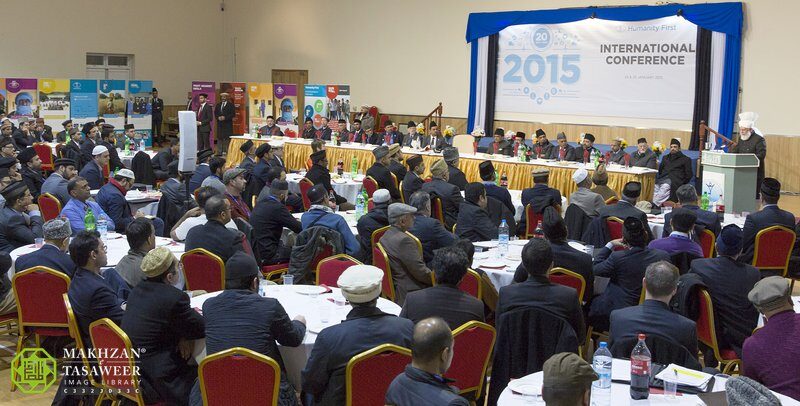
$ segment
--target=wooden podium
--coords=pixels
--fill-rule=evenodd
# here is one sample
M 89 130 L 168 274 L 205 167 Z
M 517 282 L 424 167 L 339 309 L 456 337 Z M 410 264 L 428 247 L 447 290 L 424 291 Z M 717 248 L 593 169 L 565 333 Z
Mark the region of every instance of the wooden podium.
M 758 167 L 760 163 L 758 158 L 753 154 L 736 154 L 719 151 L 707 150 L 702 152 L 703 178 L 702 193 L 708 193 L 710 201 L 716 201 L 721 194 L 727 213 L 755 212 L 757 208 L 757 203 L 755 199 Z

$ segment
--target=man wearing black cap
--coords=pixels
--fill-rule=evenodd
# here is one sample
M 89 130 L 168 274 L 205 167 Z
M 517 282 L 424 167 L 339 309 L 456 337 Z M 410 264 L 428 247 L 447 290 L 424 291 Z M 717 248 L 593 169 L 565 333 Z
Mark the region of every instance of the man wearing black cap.
M 383 145 L 376 148 L 372 151 L 375 158 L 375 163 L 367 170 L 366 175 L 372 177 L 377 183 L 379 188 L 388 189 L 394 201 L 400 201 L 401 199 L 399 190 L 395 183 L 395 181 L 389 168 L 392 155 L 388 146 Z
M 518 157 L 520 152 L 521 152 L 525 155 L 524 149 L 528 148 L 525 142 L 526 135 L 524 132 L 518 131 L 514 137 L 514 141 L 512 145 L 512 156 Z M 520 147 L 523 147 L 523 151 L 520 151 Z
M 492 162 L 488 160 L 480 163 L 479 166 L 480 176 L 486 191 L 487 198 L 490 197 L 496 199 L 502 203 L 514 214 L 516 210 L 511 199 L 510 192 L 505 188 L 499 186 L 495 183 L 497 179 L 496 176 L 496 172 Z
M 442 152 L 444 160 L 446 164 L 448 172 L 448 176 L 447 181 L 451 184 L 457 186 L 460 191 L 464 190 L 467 183 L 466 176 L 463 171 L 460 170 L 459 165 L 459 153 L 457 148 L 451 147 L 446 147 Z
M 21 166 L 20 174 L 22 175 L 23 180 L 31 193 L 35 202 L 41 192 L 42 186 L 45 180 L 41 172 L 42 161 L 32 147 L 27 147 L 17 155 Z
M 557 135 L 557 145 L 551 150 L 551 154 L 548 158 L 560 161 L 575 161 L 576 159 L 575 148 L 570 145 L 567 140 L 566 134 L 560 131 Z
M 430 137 L 430 141 L 427 146 L 435 152 L 438 152 L 445 148 L 444 137 L 442 137 L 442 133 L 437 125 L 435 121 L 431 121 L 430 128 L 428 131 L 428 136 Z
M 110 169 L 115 171 L 116 170 L 126 168 L 119 157 L 115 143 L 115 139 L 114 126 L 106 124 L 104 124 L 101 129 L 101 139 L 98 145 L 104 145 L 108 150 L 110 159 L 109 161 Z M 127 135 L 128 134 L 134 134 L 134 129 L 132 124 L 126 124 L 126 135 L 131 138 L 131 142 L 134 142 L 132 135 Z M 142 142 L 141 138 L 138 142 Z
M 786 227 L 791 230 L 795 230 L 795 220 L 793 214 L 778 207 L 778 203 L 780 196 L 781 184 L 777 179 L 771 178 L 765 178 L 761 185 L 761 209 L 757 212 L 749 214 L 746 219 L 743 229 L 743 248 L 741 260 L 747 263 L 751 263 L 754 255 L 755 238 L 759 231 L 772 226 L 778 225 Z
M 675 201 L 677 200 L 676 194 L 679 187 L 689 182 L 693 176 L 692 169 L 691 159 L 681 152 L 681 145 L 679 140 L 673 138 L 670 142 L 670 148 L 669 153 L 662 157 L 657 178 L 657 182 L 666 179 L 670 179 L 670 200 Z
M 628 155 L 622 147 L 622 138 L 617 138 L 612 141 L 611 151 L 606 152 L 605 157 L 607 163 L 615 163 L 621 165 L 625 165 L 625 159 L 626 155 Z M 627 160 L 630 162 L 630 159 Z
M 585 133 L 583 139 L 583 140 L 579 147 L 576 148 L 574 152 L 575 160 L 577 162 L 581 162 L 586 163 L 591 162 L 591 156 L 597 152 L 597 149 L 592 145 L 595 141 L 595 136 L 590 133 Z
M 303 230 L 307 229 L 314 226 L 321 226 L 330 228 L 340 233 L 346 254 L 351 255 L 356 255 L 359 251 L 359 244 L 352 232 L 345 219 L 339 214 L 335 213 L 331 207 L 328 199 L 329 193 L 322 184 L 316 184 L 306 193 L 311 203 L 311 207 L 301 217 L 301 221 Z
M 214 114 L 217 124 L 217 139 L 219 140 L 218 151 L 219 154 L 226 154 L 230 137 L 233 133 L 233 121 L 235 114 L 235 108 L 234 103 L 229 100 L 230 94 L 223 91 L 220 95 L 220 101 L 214 108 Z
M 352 123 L 352 130 L 350 133 L 350 137 L 349 141 L 355 143 L 360 143 L 364 144 L 368 142 L 364 135 L 365 131 L 361 126 L 361 120 L 355 118 Z
M 210 139 L 211 128 L 211 124 L 214 120 L 213 113 L 213 109 L 211 105 L 207 103 L 208 94 L 202 93 L 198 97 L 198 110 L 196 111 L 197 139 L 197 147 L 198 151 L 206 149 L 211 149 L 212 147 Z
M 151 92 L 152 96 L 151 100 L 152 120 L 152 132 L 154 139 L 158 142 L 162 141 L 163 134 L 162 130 L 163 114 L 164 103 L 162 99 L 158 97 L 159 95 L 157 88 L 152 88 Z
M 113 137 L 107 141 L 124 152 L 126 139 L 129 142 L 128 149 L 132 151 L 138 151 L 138 144 L 141 140 L 141 136 L 137 136 L 134 123 L 124 124 L 122 133 L 117 132 L 113 134 Z M 103 128 L 101 125 L 101 135 L 103 140 L 107 139 L 103 134 Z
M 3 189 L 1 193 L 5 201 L 5 206 L 0 213 L 0 251 L 9 252 L 19 247 L 34 243 L 36 238 L 43 238 L 43 222 L 38 205 L 34 204 L 32 196 L 24 182 L 14 182 Z
M 255 145 L 252 140 L 248 140 L 242 144 L 239 149 L 244 155 L 244 157 L 240 163 L 238 167 L 244 169 L 251 174 L 256 164 L 255 156 L 256 149 Z
M 71 119 L 67 119 L 61 123 L 64 129 L 56 134 L 56 138 L 57 142 L 61 143 L 65 143 L 67 140 L 67 135 L 69 134 L 69 130 L 73 128 L 73 123 Z
M 340 210 L 351 210 L 355 208 L 353 204 L 347 201 L 347 199 L 337 194 L 331 184 L 331 178 L 329 170 L 326 150 L 321 150 L 311 154 L 312 166 L 305 176 L 315 185 L 322 185 L 327 192 L 328 196 L 333 195 L 335 199 L 335 204 L 338 205 Z
M 274 116 L 268 115 L 265 119 L 265 125 L 259 129 L 259 134 L 263 136 L 284 136 L 281 130 L 275 123 Z M 305 137 L 305 130 L 304 132 L 304 139 Z
M 719 216 L 715 213 L 710 211 L 700 209 L 697 202 L 698 198 L 696 190 L 694 186 L 689 183 L 678 188 L 676 193 L 678 201 L 683 209 L 689 210 L 695 213 L 697 217 L 696 224 L 713 232 L 715 236 L 719 235 L 721 228 L 721 224 Z M 672 211 L 664 216 L 664 227 L 662 237 L 668 236 L 673 231 L 670 224 Z
M 403 135 L 395 130 L 394 123 L 388 119 L 384 121 L 384 135 L 383 133 L 384 140 L 383 144 L 388 145 L 397 144 L 402 145 L 403 141 Z
M 410 201 L 410 196 L 415 192 L 421 189 L 424 183 L 423 179 L 421 177 L 425 170 L 424 161 L 420 155 L 414 155 L 406 160 L 409 169 L 402 180 L 402 190 L 405 203 Z
M 305 139 L 315 139 L 315 130 L 313 126 L 313 120 L 309 117 L 307 117 L 304 121 L 302 133 L 301 137 Z
M 538 158 L 550 158 L 554 154 L 555 146 L 551 144 L 547 137 L 545 132 L 541 129 L 537 129 L 535 133 L 536 135 L 536 142 L 533 147 L 533 151 L 534 155 Z
M 252 212 L 250 219 L 254 232 L 255 247 L 262 261 L 262 265 L 270 265 L 279 263 L 288 262 L 291 252 L 292 246 L 284 243 L 281 238 L 284 227 L 295 233 L 300 233 L 302 229 L 301 223 L 292 216 L 285 205 L 288 194 L 288 183 L 284 180 L 274 180 L 268 190 L 268 194 L 260 197 Z
M 716 241 L 717 258 L 692 260 L 690 272 L 699 275 L 707 287 L 713 303 L 716 322 L 717 333 L 720 349 L 733 349 L 740 357 L 743 343 L 746 338 L 750 336 L 757 323 L 759 313 L 748 299 L 748 294 L 759 280 L 761 276 L 759 270 L 741 260 L 740 255 L 742 249 L 743 235 L 738 226 L 732 224 L 724 227 Z M 715 360 L 713 353 L 707 352 L 706 360 Z
M 67 189 L 67 186 L 70 179 L 77 175 L 76 165 L 73 160 L 66 158 L 60 158 L 55 160 L 53 173 L 45 180 L 41 187 L 41 194 L 48 193 L 56 197 L 60 201 L 62 208 L 71 199 Z
M 504 138 L 503 134 L 499 134 L 495 131 L 493 138 L 494 138 L 493 142 L 489 145 L 487 153 L 492 154 L 500 154 L 508 156 L 512 156 L 513 149 L 510 143 L 506 140 Z
M 647 214 L 636 207 L 636 203 L 641 193 L 641 182 L 632 181 L 625 183 L 622 193 L 621 199 L 616 204 L 608 205 L 598 208 L 599 217 L 608 217 L 612 216 L 617 217 L 623 220 L 629 217 L 634 217 L 639 219 L 643 224 L 649 235 L 650 239 L 653 238 L 647 218 Z
M 530 204 L 535 213 L 543 213 L 546 207 L 553 206 L 557 212 L 561 211 L 562 198 L 559 190 L 548 186 L 550 170 L 546 168 L 540 167 L 532 171 L 533 187 L 524 189 L 521 194 L 521 202 L 524 209 Z M 526 210 L 523 211 L 519 225 L 521 223 L 520 231 L 525 232 L 526 222 Z
M 266 177 L 267 173 L 271 167 L 270 160 L 272 156 L 272 146 L 266 142 L 260 145 L 259 145 L 255 152 L 255 156 L 258 158 L 258 162 L 253 167 L 252 176 L 257 179 L 263 184 L 266 185 L 267 181 Z
M 403 147 L 413 147 L 423 149 L 428 146 L 430 139 L 428 136 L 424 136 L 418 133 L 417 132 L 416 123 L 413 121 L 409 121 L 407 124 L 408 135 L 407 133 L 403 138 Z
M 637 151 L 631 154 L 630 165 L 634 167 L 644 167 L 652 169 L 656 169 L 658 166 L 657 158 L 654 152 L 649 147 L 646 138 L 639 138 L 637 141 Z
M 498 228 L 494 226 L 487 211 L 487 200 L 486 191 L 484 185 L 480 183 L 474 182 L 468 184 L 465 193 L 465 200 L 460 205 L 458 211 L 457 224 L 455 232 L 458 237 L 465 238 L 473 242 L 485 241 L 489 241 L 498 237 Z
M 214 154 L 209 148 L 204 150 L 198 150 L 197 155 L 197 165 L 193 174 L 189 182 L 189 193 L 194 193 L 195 190 L 200 187 L 203 181 L 212 174 L 208 162 L 209 158 Z
M 84 134 L 83 141 L 81 144 L 81 160 L 84 166 L 93 160 L 93 156 L 92 152 L 94 149 L 94 147 L 98 145 L 99 140 L 98 132 L 99 134 L 100 128 L 96 125 L 92 125 L 88 122 L 84 127 Z

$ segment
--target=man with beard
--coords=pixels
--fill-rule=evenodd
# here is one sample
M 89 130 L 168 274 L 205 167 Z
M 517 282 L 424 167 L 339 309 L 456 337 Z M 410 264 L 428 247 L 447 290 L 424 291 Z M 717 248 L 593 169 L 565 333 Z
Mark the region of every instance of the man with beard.
M 691 159 L 682 153 L 680 149 L 681 145 L 679 140 L 673 138 L 670 142 L 670 150 L 668 154 L 662 158 L 657 178 L 657 183 L 669 178 L 670 184 L 670 201 L 676 201 L 676 197 L 677 189 L 681 186 L 688 183 L 692 177 L 692 168 Z
M 591 157 L 597 150 L 593 145 L 595 139 L 594 134 L 586 133 L 580 146 L 575 149 L 575 161 L 580 162 L 586 163 L 591 161 Z
M 533 150 L 535 158 L 548 158 L 552 155 L 555 148 L 548 140 L 545 132 L 541 129 L 537 129 L 535 133 L 536 135 L 536 142 L 534 145 L 534 150 Z
M 562 131 L 557 134 L 557 141 L 558 145 L 551 150 L 551 154 L 549 158 L 561 161 L 575 161 L 575 148 L 568 144 L 567 137 Z
M 765 176 L 765 158 L 767 151 L 767 147 L 764 138 L 754 126 L 755 122 L 758 118 L 758 114 L 753 112 L 744 112 L 739 115 L 739 140 L 729 148 L 729 153 L 748 153 L 755 154 L 758 158 L 760 162 L 757 173 L 756 199 L 760 199 L 760 186 Z

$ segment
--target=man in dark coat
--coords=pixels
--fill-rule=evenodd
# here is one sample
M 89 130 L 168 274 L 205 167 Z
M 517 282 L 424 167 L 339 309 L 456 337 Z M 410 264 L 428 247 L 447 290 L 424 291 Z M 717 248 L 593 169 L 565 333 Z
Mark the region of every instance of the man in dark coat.
M 696 224 L 701 225 L 702 227 L 711 231 L 718 237 L 721 230 L 721 224 L 719 216 L 715 213 L 710 211 L 700 209 L 697 202 L 698 198 L 696 190 L 694 186 L 689 183 L 678 188 L 676 196 L 682 208 L 694 212 L 697 217 Z M 673 230 L 670 223 L 673 213 L 671 212 L 664 215 L 664 227 L 662 237 L 668 237 Z
M 447 165 L 448 175 L 448 182 L 458 187 L 461 192 L 465 189 L 467 182 L 464 172 L 459 169 L 459 154 L 457 149 L 453 147 L 448 147 L 443 150 L 443 156 L 444 160 Z
M 546 207 L 553 206 L 559 214 L 561 211 L 562 198 L 559 190 L 548 186 L 549 178 L 549 169 L 540 167 L 532 171 L 532 175 L 534 186 L 523 190 L 521 194 L 521 202 L 523 207 L 518 234 L 526 232 L 527 222 L 527 218 L 526 207 L 530 204 L 535 213 L 542 213 Z
M 270 194 L 259 200 L 255 206 L 251 215 L 250 222 L 253 227 L 255 244 L 263 265 L 270 265 L 279 263 L 288 262 L 292 247 L 284 244 L 281 240 L 283 229 L 286 228 L 297 234 L 302 231 L 301 223 L 291 215 L 285 205 L 286 198 L 288 194 L 288 183 L 283 180 L 275 180 L 270 187 Z
M 13 137 L 16 144 L 18 148 L 23 149 L 32 145 L 36 142 L 33 132 L 31 128 L 32 122 L 26 117 L 24 116 L 19 119 L 19 128 L 13 132 Z
M 389 168 L 392 154 L 391 154 L 388 146 L 379 146 L 372 151 L 375 158 L 375 163 L 367 170 L 366 175 L 374 178 L 377 183 L 379 188 L 387 189 L 389 191 L 393 201 L 400 201 L 401 199 L 399 189 L 395 184 L 392 174 Z
M 198 150 L 197 155 L 197 165 L 194 172 L 191 177 L 188 185 L 189 193 L 194 193 L 195 190 L 199 188 L 204 180 L 212 174 L 208 162 L 209 158 L 214 154 L 209 148 L 204 150 Z
M 649 147 L 646 138 L 639 138 L 637 141 L 637 150 L 631 155 L 630 164 L 633 167 L 643 167 L 652 169 L 656 169 L 658 166 L 657 158 L 654 152 Z
M 61 123 L 64 129 L 56 134 L 56 142 L 61 143 L 65 143 L 67 139 L 67 135 L 70 135 L 69 131 L 73 128 L 73 123 L 71 119 L 67 119 Z
M 465 193 L 465 201 L 460 204 L 455 232 L 461 238 L 466 238 L 473 242 L 485 241 L 489 241 L 498 237 L 498 228 L 494 226 L 486 210 L 487 202 L 486 191 L 483 184 L 475 182 L 468 184 Z
M 221 101 L 214 107 L 214 115 L 217 121 L 217 139 L 219 140 L 218 153 L 222 154 L 227 153 L 228 144 L 233 133 L 233 121 L 235 114 L 235 108 L 234 103 L 229 100 L 230 94 L 223 91 L 220 95 Z
M 75 169 L 80 170 L 84 164 L 81 148 L 81 144 L 83 133 L 76 129 L 73 128 L 69 130 L 70 137 L 70 141 L 66 143 L 62 149 L 62 155 L 64 158 L 71 159 L 75 162 Z
M 508 141 L 504 139 L 503 135 L 495 133 L 493 141 L 488 147 L 487 153 L 492 154 L 501 155 L 512 156 L 513 151 L 513 147 Z
M 402 145 L 403 139 L 403 134 L 396 131 L 394 127 L 394 123 L 389 120 L 385 120 L 384 125 L 383 144 L 387 145 L 387 146 L 395 144 Z
M 403 163 L 403 156 L 401 152 L 400 144 L 392 144 L 389 148 L 390 159 L 388 168 L 392 173 L 397 181 L 399 187 L 399 182 L 403 181 L 406 175 L 407 171 Z
M 431 199 L 437 197 L 441 199 L 442 207 L 446 228 L 451 230 L 453 226 L 458 220 L 459 209 L 464 200 L 457 186 L 448 182 L 449 173 L 447 165 L 443 159 L 437 159 L 431 167 L 432 180 L 425 183 L 420 190 L 427 192 L 431 195 Z
M 253 167 L 252 172 L 252 176 L 260 181 L 262 185 L 267 185 L 267 172 L 271 169 L 271 165 L 269 161 L 272 156 L 272 149 L 271 145 L 267 143 L 262 143 L 256 150 L 255 155 L 258 159 L 258 162 Z
M 2 195 L 5 200 L 5 205 L 0 212 L 0 251 L 10 252 L 15 249 L 35 242 L 35 239 L 43 236 L 42 226 L 43 220 L 38 208 L 33 202 L 32 196 L 24 182 L 16 181 L 5 187 L 2 191 Z
M 550 143 L 547 137 L 545 132 L 541 129 L 537 129 L 535 133 L 536 141 L 533 146 L 533 153 L 532 155 L 536 158 L 542 158 L 546 159 L 551 157 L 554 153 L 554 151 L 557 147 Z
M 164 103 L 162 99 L 158 97 L 158 91 L 156 88 L 152 88 L 151 110 L 152 118 L 152 134 L 155 141 L 161 141 L 163 136 L 162 130 L 163 114 Z
M 178 159 L 178 155 L 180 150 L 180 139 L 172 139 L 169 146 L 164 148 L 153 157 L 152 162 L 155 175 L 157 180 L 166 180 L 169 176 L 168 169 L 171 162 Z
M 253 169 L 256 164 L 255 155 L 256 148 L 252 140 L 247 140 L 241 145 L 239 149 L 244 155 L 244 157 L 240 163 L 238 167 L 245 169 L 247 172 L 252 174 Z
M 207 101 L 208 95 L 202 92 L 198 97 L 198 109 L 196 113 L 197 135 L 197 150 L 199 151 L 212 148 L 210 139 L 211 129 L 211 123 L 214 121 L 213 108 Z
M 106 184 L 100 188 L 95 200 L 108 215 L 116 226 L 116 231 L 120 233 L 124 233 L 128 225 L 135 218 L 125 197 L 128 191 L 132 188 L 135 181 L 134 175 L 132 171 L 128 169 L 122 169 Z M 164 236 L 164 224 L 162 219 L 156 217 L 152 219 L 156 235 L 159 236 Z M 135 213 L 136 218 L 145 216 L 140 210 Z
M 676 196 L 677 190 L 680 186 L 689 183 L 693 175 L 692 168 L 691 159 L 680 151 L 681 146 L 680 141 L 673 138 L 670 142 L 670 152 L 663 157 L 659 169 L 657 179 L 670 179 L 670 200 L 675 201 L 677 200 Z
M 612 142 L 611 150 L 605 153 L 606 163 L 615 163 L 621 165 L 625 165 L 626 161 L 626 156 L 628 155 L 625 151 L 622 147 L 623 138 L 616 138 Z M 628 162 L 630 162 L 630 157 L 628 156 Z
M 560 161 L 576 161 L 576 157 L 575 148 L 568 144 L 567 137 L 562 131 L 557 134 L 557 141 L 558 145 L 554 148 L 551 151 L 550 159 L 554 159 Z
M 496 172 L 492 162 L 487 160 L 480 163 L 479 165 L 480 177 L 485 188 L 487 197 L 492 197 L 502 202 L 513 214 L 516 210 L 513 204 L 509 190 L 499 186 L 495 183 L 497 181 Z
M 68 219 L 56 218 L 48 221 L 43 224 L 44 245 L 39 249 L 33 252 L 18 257 L 15 261 L 15 271 L 19 272 L 37 266 L 44 266 L 59 271 L 63 273 L 71 278 L 74 274 L 75 270 L 75 264 L 66 252 L 69 242 L 71 234 L 71 229 Z
M 781 185 L 779 181 L 773 178 L 765 178 L 761 185 L 761 202 L 762 208 L 757 212 L 749 214 L 746 218 L 743 230 L 743 249 L 740 261 L 747 263 L 751 263 L 755 254 L 755 239 L 758 232 L 771 226 L 778 225 L 786 227 L 791 230 L 795 230 L 795 218 L 793 214 L 778 207 Z
M 86 162 L 78 175 L 83 178 L 89 183 L 89 187 L 93 190 L 99 189 L 106 183 L 103 174 L 103 170 L 111 159 L 107 148 L 101 145 L 99 145 L 92 149 L 92 159 Z
M 423 179 L 421 177 L 425 170 L 425 166 L 422 157 L 418 155 L 414 155 L 406 160 L 409 169 L 402 180 L 402 190 L 404 201 L 408 203 L 412 194 L 421 189 L 424 183 Z
M 423 259 L 426 264 L 430 264 L 434 256 L 434 251 L 440 248 L 452 246 L 456 241 L 455 236 L 449 231 L 445 229 L 441 222 L 431 217 L 430 195 L 424 191 L 418 191 L 411 195 L 408 201 L 409 206 L 416 207 L 417 211 L 414 215 L 414 223 L 409 232 L 421 241 L 423 252 Z
M 575 149 L 574 154 L 574 160 L 577 162 L 591 162 L 591 157 L 597 150 L 593 145 L 595 139 L 594 134 L 586 133 L 581 144 Z
M 84 127 L 83 140 L 80 146 L 81 154 L 83 165 L 87 164 L 93 160 L 93 151 L 100 141 L 99 138 L 100 129 L 98 126 L 87 123 Z
M 213 196 L 206 201 L 205 208 L 205 213 L 208 220 L 206 224 L 196 226 L 190 229 L 185 240 L 185 250 L 189 251 L 196 248 L 203 248 L 218 256 L 223 261 L 227 261 L 235 252 L 245 250 L 245 244 L 249 244 L 248 243 L 241 232 L 227 229 L 226 225 L 231 219 L 231 208 L 230 201 L 223 196 Z
M 385 189 L 379 189 L 374 192 L 373 197 L 374 208 L 370 211 L 358 219 L 357 226 L 358 233 L 357 238 L 359 241 L 361 255 L 364 263 L 372 263 L 372 252 L 371 237 L 374 231 L 389 225 L 388 214 L 388 207 L 392 202 L 389 192 Z
M 306 174 L 306 178 L 315 185 L 322 184 L 329 195 L 332 193 L 340 210 L 351 210 L 355 208 L 353 204 L 349 202 L 342 196 L 338 195 L 331 185 L 331 177 L 328 168 L 329 163 L 328 163 L 326 150 L 321 150 L 311 154 L 312 167 Z
M 758 117 L 758 114 L 751 112 L 744 112 L 739 115 L 739 136 L 738 141 L 731 145 L 728 151 L 730 153 L 742 153 L 755 154 L 759 160 L 759 165 L 757 173 L 756 194 L 756 199 L 760 199 L 760 186 L 765 176 L 765 159 L 767 151 L 767 147 L 764 137 L 755 130 L 754 125 Z
M 115 170 L 126 167 L 119 158 L 119 153 L 117 153 L 117 149 L 114 145 L 114 126 L 109 124 L 103 124 L 100 131 L 100 140 L 96 145 L 101 145 L 107 148 L 109 159 L 108 163 L 111 170 Z M 133 124 L 125 124 L 125 131 L 130 130 L 130 133 L 133 134 Z
M 42 162 L 33 147 L 27 147 L 16 156 L 21 165 L 20 175 L 27 186 L 33 197 L 35 202 L 37 200 L 41 192 L 42 186 L 45 181 L 41 171 Z
M 128 297 L 126 311 L 122 318 L 121 327 L 129 337 L 134 348 L 141 349 L 140 365 L 141 377 L 147 384 L 144 388 L 152 388 L 156 398 L 171 404 L 187 404 L 191 389 L 197 377 L 197 368 L 192 361 L 192 340 L 203 338 L 205 334 L 205 322 L 202 315 L 190 307 L 189 295 L 173 286 L 180 284 L 179 261 L 167 247 L 159 247 L 146 254 L 142 261 L 141 269 L 147 278 L 136 285 Z
M 640 220 L 644 226 L 650 239 L 654 239 L 647 219 L 647 214 L 635 206 L 638 199 L 641 193 L 641 183 L 636 181 L 630 181 L 625 184 L 622 193 L 621 199 L 615 204 L 603 206 L 598 211 L 600 217 L 609 217 L 613 216 L 623 220 L 629 217 L 634 217 Z

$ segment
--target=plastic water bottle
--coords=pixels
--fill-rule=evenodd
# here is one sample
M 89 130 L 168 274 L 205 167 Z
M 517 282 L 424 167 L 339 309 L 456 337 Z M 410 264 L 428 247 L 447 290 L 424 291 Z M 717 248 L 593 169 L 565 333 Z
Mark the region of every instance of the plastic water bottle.
M 145 152 L 145 141 L 143 138 L 139 140 L 139 151 Z
M 86 213 L 84 217 L 84 222 L 85 230 L 88 231 L 95 231 L 96 229 L 96 219 L 91 208 L 88 208 Z
M 106 216 L 101 214 L 96 224 L 96 228 L 100 235 L 102 240 L 105 241 L 107 240 L 107 221 Z
M 700 205 L 702 210 L 708 210 L 709 205 L 710 201 L 709 197 L 707 192 L 703 192 L 702 196 L 701 197 L 701 205 Z
M 649 398 L 649 384 L 651 365 L 651 354 L 645 343 L 646 334 L 638 334 L 638 342 L 632 351 L 630 358 L 631 366 L 630 394 L 632 399 L 636 400 Z
M 353 178 L 355 178 L 357 174 L 358 166 L 358 158 L 354 155 L 351 160 L 351 166 L 350 170 L 352 179 Z
M 505 257 L 508 253 L 509 235 L 509 227 L 503 219 L 498 229 L 498 250 L 501 257 Z
M 356 220 L 360 219 L 364 214 L 365 210 L 365 201 L 363 195 L 364 194 L 358 194 L 356 198 L 355 210 L 355 214 Z
M 593 365 L 595 372 L 599 375 L 599 379 L 593 382 L 593 387 L 603 389 L 610 389 L 611 385 L 612 361 L 612 355 L 609 350 L 606 342 L 600 342 L 599 347 L 594 354 L 593 359 Z

